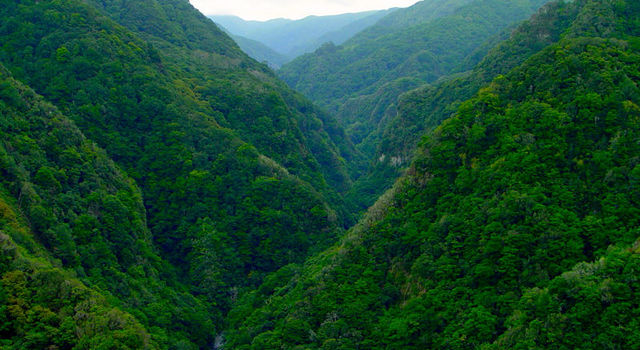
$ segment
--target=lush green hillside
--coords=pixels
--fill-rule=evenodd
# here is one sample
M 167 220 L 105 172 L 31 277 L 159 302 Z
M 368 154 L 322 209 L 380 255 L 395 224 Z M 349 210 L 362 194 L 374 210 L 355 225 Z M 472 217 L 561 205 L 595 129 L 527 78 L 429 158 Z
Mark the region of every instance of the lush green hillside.
M 373 27 L 367 29 L 362 35 L 371 38 L 379 36 L 382 34 L 399 29 L 403 29 L 428 22 L 453 13 L 461 7 L 472 2 L 474 0 L 452 0 L 448 1 L 428 0 L 418 2 L 412 6 L 406 8 L 384 17 Z
M 145 38 L 164 48 L 168 46 L 167 42 L 176 46 L 213 53 L 231 58 L 243 59 L 244 55 L 239 51 L 233 41 L 218 28 L 210 23 L 207 18 L 190 5 L 188 1 L 172 0 L 135 0 L 131 1 L 97 0 L 87 0 L 86 2 L 101 10 L 118 23 L 141 35 Z
M 243 299 L 231 315 L 228 336 L 232 348 L 359 348 L 363 349 L 486 348 L 637 348 L 638 321 L 637 248 L 629 249 L 640 236 L 640 160 L 640 88 L 639 6 L 636 2 L 581 0 L 574 3 L 578 12 L 557 43 L 551 44 L 494 80 L 458 106 L 457 112 L 424 139 L 408 173 L 370 209 L 368 216 L 334 247 L 307 261 L 302 267 L 290 266 L 269 277 L 263 286 Z
M 357 144 L 362 142 L 372 130 L 376 128 L 385 110 L 374 112 L 365 109 L 369 105 L 374 104 L 384 90 L 384 85 L 401 78 L 417 78 L 416 84 L 432 82 L 459 69 L 462 61 L 484 42 L 510 24 L 525 18 L 544 2 L 527 0 L 511 1 L 487 0 L 464 1 L 456 0 L 426 0 L 406 9 L 401 9 L 385 17 L 376 25 L 362 32 L 340 46 L 326 45 L 313 54 L 306 55 L 282 67 L 278 74 L 291 86 L 322 105 L 337 113 L 339 120 L 344 121 Z M 366 111 L 354 114 L 359 108 Z
M 11 78 L 0 65 L 0 175 L 0 236 L 2 252 L 0 299 L 4 309 L 1 332 L 10 349 L 46 348 L 50 345 L 65 349 L 77 344 L 81 348 L 94 348 L 101 344 L 110 348 L 110 343 L 136 348 L 194 343 L 204 347 L 213 335 L 205 333 L 222 320 L 220 311 L 209 307 L 188 293 L 187 288 L 176 282 L 174 269 L 160 259 L 151 241 L 140 191 L 95 144 L 85 138 L 72 122 L 31 90 Z M 130 312 L 138 319 L 115 309 L 114 304 Z M 152 332 L 151 337 L 139 323 Z
M 406 94 L 399 100 L 399 111 L 384 128 L 383 134 L 379 136 L 381 140 L 376 151 L 378 156 L 384 156 L 401 158 L 405 164 L 410 159 L 421 135 L 437 126 L 455 113 L 460 103 L 468 99 L 483 85 L 491 81 L 496 75 L 505 74 L 531 56 L 549 45 L 558 41 L 562 35 L 576 18 L 580 7 L 574 3 L 553 2 L 546 5 L 530 19 L 522 23 L 514 30 L 508 30 L 510 36 L 489 50 L 488 54 L 470 71 L 457 76 L 452 76 L 442 83 L 432 86 L 424 86 Z
M 395 12 L 399 8 L 392 8 L 390 9 L 370 12 L 368 15 L 341 26 L 329 26 L 330 31 L 315 39 L 308 44 L 301 47 L 298 53 L 293 59 L 303 54 L 313 52 L 324 44 L 330 42 L 332 42 L 338 46 L 362 31 L 376 24 L 380 19 L 385 18 L 390 14 Z
M 279 53 L 259 42 L 242 36 L 235 35 L 231 35 L 234 40 L 245 53 L 259 62 L 265 63 L 273 69 L 277 69 L 283 65 L 283 64 L 289 60 L 283 55 Z
M 159 73 L 174 73 L 168 79 L 179 80 L 177 90 L 185 90 L 180 84 L 185 84 L 191 99 L 195 95 L 208 109 L 201 112 L 224 116 L 215 120 L 223 127 L 230 128 L 257 147 L 259 151 L 279 162 L 295 174 L 310 182 L 322 192 L 331 192 L 334 187 L 341 191 L 348 187 L 350 181 L 343 159 L 356 162 L 357 155 L 348 139 L 330 116 L 321 112 L 310 103 L 289 89 L 262 65 L 251 60 L 213 23 L 192 7 L 179 0 L 166 0 L 155 6 L 155 0 L 148 0 L 147 6 L 133 7 L 119 1 L 106 0 L 100 2 L 106 10 L 104 14 L 114 19 L 125 18 L 139 19 L 153 18 L 152 23 L 164 19 L 160 23 L 140 28 L 138 21 L 130 20 L 120 22 L 138 35 L 148 39 L 161 50 L 163 60 L 159 68 L 156 62 L 145 62 L 161 69 Z M 163 31 L 156 28 L 175 26 L 177 22 L 181 24 L 185 34 L 177 37 L 170 31 Z M 259 123 L 253 122 L 261 116 L 270 118 L 275 129 L 261 128 Z M 330 186 L 322 183 L 323 176 Z M 284 132 L 287 137 L 277 133 Z
M 515 310 L 506 322 L 507 330 L 497 341 L 486 349 L 529 349 L 533 348 L 584 349 L 600 349 L 614 347 L 624 349 L 634 349 L 640 346 L 638 335 L 639 325 L 637 315 L 640 310 L 638 301 L 640 288 L 637 275 L 640 270 L 640 253 L 637 242 L 632 248 L 625 249 L 617 247 L 609 250 L 602 258 L 592 263 L 580 263 L 573 269 L 552 280 L 546 288 L 534 288 L 526 292 L 516 305 Z
M 123 349 L 127 348 L 152 349 L 160 348 L 141 325 L 130 315 L 115 307 L 107 301 L 105 297 L 83 285 L 76 277 L 51 263 L 45 253 L 39 251 L 27 224 L 13 205 L 3 195 L 0 199 L 0 260 L 0 348 L 5 349 L 94 349 L 98 348 Z
M 361 147 L 374 154 L 372 167 L 355 185 L 346 197 L 361 210 L 365 209 L 383 193 L 392 186 L 396 179 L 409 165 L 421 136 L 436 127 L 444 120 L 454 115 L 461 103 L 470 98 L 483 85 L 489 82 L 497 75 L 506 73 L 543 48 L 558 41 L 560 37 L 570 26 L 578 14 L 579 6 L 572 3 L 553 2 L 546 5 L 530 19 L 521 24 L 515 29 L 510 28 L 495 38 L 488 41 L 485 45 L 498 39 L 506 34 L 506 38 L 489 49 L 481 47 L 476 53 L 488 52 L 480 62 L 470 71 L 445 77 L 444 81 L 430 85 L 425 85 L 401 95 L 397 103 L 397 108 L 388 108 L 376 130 L 368 135 Z M 394 100 L 402 91 L 391 89 L 384 89 Z M 385 99 L 379 99 L 383 106 Z M 475 57 L 469 57 L 472 62 Z
M 367 176 L 361 178 L 347 197 L 353 211 L 364 210 L 398 177 L 393 175 L 398 164 L 406 163 L 407 158 L 401 158 L 376 151 L 386 139 L 384 132 L 389 129 L 389 123 L 398 112 L 398 98 L 404 93 L 457 72 L 472 68 L 489 48 L 487 44 L 495 41 L 495 37 L 508 26 L 527 17 L 546 1 L 542 0 L 522 0 L 514 1 L 492 0 L 426 0 L 406 9 L 401 9 L 389 15 L 340 46 L 327 44 L 312 54 L 303 56 L 284 66 L 278 72 L 279 76 L 292 86 L 335 114 L 361 152 L 365 154 L 372 163 Z M 385 160 L 395 164 L 390 168 L 377 164 Z M 421 134 L 416 133 L 411 136 L 413 140 Z
M 268 67 L 252 60 L 218 27 L 183 0 L 0 1 L 0 143 L 0 349 L 216 349 L 225 338 L 227 349 L 425 349 L 638 348 L 640 199 L 640 3 L 629 0 L 581 0 L 553 2 L 512 32 L 500 30 L 542 2 L 522 0 L 425 1 L 387 17 L 349 43 L 390 44 L 362 62 L 389 64 L 384 75 L 371 76 L 345 71 L 337 90 L 361 79 L 367 87 L 335 100 L 362 150 L 374 160 L 370 174 L 353 183 L 363 169 L 363 158 L 335 119 L 280 82 Z M 354 228 L 344 231 L 355 220 L 343 197 L 351 203 L 377 202 Z M 344 53 L 346 46 L 327 45 L 311 57 Z M 380 198 L 377 194 L 406 167 L 406 173 Z M 427 81 L 434 83 L 401 95 Z M 366 124 L 356 114 L 374 117 Z
M 3 143 L 16 136 L 14 149 L 32 152 L 14 160 L 12 177 L 2 177 L 31 226 L 47 250 L 61 261 L 61 267 L 78 274 L 80 280 L 132 314 L 160 347 L 183 348 L 210 347 L 220 326 L 220 317 L 239 293 L 261 281 L 263 275 L 325 248 L 352 219 L 342 206 L 339 193 L 350 187 L 350 172 L 356 172 L 360 156 L 335 120 L 286 87 L 268 68 L 246 57 L 231 39 L 184 1 L 101 2 L 95 8 L 81 1 L 2 1 L 0 8 L 0 59 L 17 79 L 24 81 L 72 120 L 61 123 L 72 129 L 72 134 L 30 127 L 23 122 L 3 120 Z M 64 145 L 82 139 L 74 124 L 91 140 L 68 151 Z M 33 202 L 29 183 L 36 184 Z M 97 165 L 84 164 L 97 157 Z M 41 157 L 53 157 L 47 164 Z M 104 172 L 92 173 L 93 166 Z M 108 156 L 91 142 L 104 148 Z
M 374 11 L 327 16 L 311 16 L 297 20 L 277 19 L 266 21 L 246 21 L 236 16 L 210 16 L 210 18 L 233 34 L 248 38 L 259 42 L 287 58 L 283 64 L 303 54 L 315 51 L 318 47 L 327 42 L 333 42 L 339 45 L 366 28 L 373 25 L 380 19 L 393 12 L 395 9 L 388 10 Z

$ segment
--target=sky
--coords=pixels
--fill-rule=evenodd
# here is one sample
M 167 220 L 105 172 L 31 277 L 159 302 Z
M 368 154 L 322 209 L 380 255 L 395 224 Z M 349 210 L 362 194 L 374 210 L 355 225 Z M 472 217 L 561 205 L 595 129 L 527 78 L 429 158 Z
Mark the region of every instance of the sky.
M 206 15 L 235 15 L 247 20 L 265 20 L 279 18 L 299 19 L 311 15 L 328 15 L 358 12 L 396 7 L 408 7 L 419 1 L 417 0 L 190 0 L 191 4 Z

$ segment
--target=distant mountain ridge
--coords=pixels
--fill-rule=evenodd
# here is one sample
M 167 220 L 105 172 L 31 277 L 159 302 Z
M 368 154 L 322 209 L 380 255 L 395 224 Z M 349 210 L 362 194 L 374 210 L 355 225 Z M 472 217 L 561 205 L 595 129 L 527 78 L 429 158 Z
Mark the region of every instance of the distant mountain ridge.
M 258 42 L 286 58 L 285 63 L 303 54 L 312 52 L 328 41 L 337 44 L 341 44 L 359 32 L 377 23 L 377 21 L 396 10 L 396 8 L 385 10 L 378 10 L 327 16 L 310 16 L 297 20 L 291 20 L 282 18 L 265 21 L 248 21 L 236 16 L 218 15 L 208 16 L 224 30 L 231 34 L 243 51 L 258 61 L 266 61 L 276 66 L 282 65 L 268 59 L 272 54 L 267 51 L 256 51 L 256 45 L 247 41 L 246 38 Z

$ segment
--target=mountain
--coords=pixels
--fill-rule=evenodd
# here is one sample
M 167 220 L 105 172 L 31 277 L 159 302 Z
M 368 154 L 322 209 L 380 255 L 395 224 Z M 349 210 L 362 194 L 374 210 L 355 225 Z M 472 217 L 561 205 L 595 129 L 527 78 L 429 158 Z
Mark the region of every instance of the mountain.
M 223 26 L 219 28 L 232 38 L 244 53 L 259 62 L 266 64 L 273 69 L 277 69 L 284 64 L 287 60 L 285 56 L 278 53 L 260 42 L 238 35 L 234 35 L 226 30 Z
M 0 308 L 27 310 L 40 304 L 54 313 L 46 324 L 34 322 L 33 335 L 54 341 L 38 329 L 61 330 L 75 336 L 50 346 L 93 348 L 101 335 L 125 342 L 124 348 L 210 348 L 222 327 L 222 318 L 238 295 L 260 283 L 265 274 L 303 259 L 331 244 L 353 218 L 342 203 L 341 194 L 348 189 L 359 168 L 361 157 L 335 120 L 278 80 L 269 68 L 250 59 L 216 25 L 183 0 L 82 1 L 3 3 L 0 7 L 0 60 L 22 88 L 9 88 L 2 101 L 2 144 L 8 154 L 2 162 L 4 197 L 24 228 L 18 234 L 33 233 L 33 242 L 5 230 L 17 249 L 40 249 L 50 262 L 21 268 L 25 278 L 47 272 L 49 264 L 60 270 L 60 278 L 89 291 L 63 305 L 55 305 L 54 295 L 75 295 L 63 289 L 47 298 L 31 291 L 34 302 L 13 289 L 0 292 Z M 23 335 L 34 315 L 15 312 L 8 329 L 3 319 L 3 347 L 24 348 Z M 91 311 L 101 317 L 86 326 L 94 333 L 75 333 L 74 323 L 94 320 Z M 35 107 L 21 101 L 23 88 L 36 98 Z M 39 279 L 23 284 L 29 290 L 37 291 Z M 77 319 L 68 320 L 71 310 L 78 310 Z M 101 314 L 113 309 L 113 319 Z M 110 328 L 101 333 L 104 322 Z M 13 276 L 14 267 L 5 270 Z
M 374 24 L 379 20 L 396 9 L 371 11 L 328 16 L 310 16 L 299 20 L 277 19 L 266 21 L 247 21 L 235 16 L 209 16 L 212 20 L 223 27 L 235 36 L 239 36 L 258 41 L 286 58 L 285 63 L 305 53 L 312 52 L 326 42 L 342 43 L 357 33 Z M 257 58 L 246 52 L 252 57 Z
M 0 246 L 2 251 L 0 269 L 0 321 L 1 345 L 9 349 L 32 348 L 93 348 L 100 346 L 119 348 L 159 348 L 160 338 L 170 336 L 180 342 L 187 334 L 194 341 L 200 336 L 190 328 L 213 329 L 212 321 L 220 315 L 207 315 L 207 306 L 186 292 L 157 254 L 152 244 L 140 191 L 130 179 L 107 157 L 106 153 L 85 137 L 71 121 L 32 90 L 13 79 L 4 67 L 0 66 L 0 112 L 2 116 L 0 156 L 1 171 L 0 194 Z M 184 322 L 169 329 L 166 322 L 179 315 Z M 164 327 L 164 333 L 148 332 L 153 327 Z
M 510 39 L 498 45 L 474 74 L 498 74 L 476 87 L 470 98 L 441 95 L 453 91 L 447 82 L 438 91 L 412 94 L 413 104 L 428 110 L 431 96 L 445 96 L 456 105 L 452 115 L 423 137 L 406 174 L 368 212 L 367 216 L 333 247 L 307 260 L 304 265 L 288 266 L 267 278 L 261 287 L 246 295 L 229 315 L 226 335 L 231 348 L 359 348 L 420 349 L 631 348 L 638 347 L 639 284 L 637 280 L 640 197 L 640 164 L 638 160 L 640 129 L 640 53 L 638 24 L 640 9 L 638 2 L 579 0 L 552 3 L 518 28 Z
M 340 46 L 327 44 L 312 54 L 305 55 L 285 65 L 278 71 L 278 75 L 291 86 L 335 114 L 359 149 L 374 163 L 383 155 L 376 155 L 376 151 L 382 140 L 383 133 L 390 120 L 397 114 L 398 98 L 401 94 L 455 73 L 471 69 L 476 62 L 471 59 L 486 54 L 477 51 L 487 47 L 483 43 L 490 42 L 506 28 L 532 14 L 545 0 L 524 0 L 514 1 L 492 0 L 426 0 L 406 9 L 401 9 L 388 15 L 373 26 L 358 34 Z M 372 193 L 365 197 L 355 193 L 349 197 L 356 208 L 364 209 L 394 181 L 394 176 L 382 183 L 376 179 L 377 174 L 362 178 L 353 189 Z M 372 167 L 369 172 L 377 172 Z
M 122 23 L 138 35 L 145 37 L 164 52 L 167 60 L 188 80 L 195 79 L 191 87 L 197 95 L 201 93 L 210 114 L 218 115 L 216 121 L 224 128 L 234 129 L 244 139 L 254 144 L 262 153 L 279 161 L 296 175 L 312 181 L 317 186 L 329 191 L 333 189 L 343 190 L 350 181 L 344 160 L 354 160 L 357 154 L 332 117 L 320 111 L 299 95 L 287 87 L 262 65 L 251 60 L 213 23 L 188 4 L 178 0 L 157 2 L 153 0 L 143 0 L 149 2 L 149 8 L 135 7 L 115 1 L 101 1 L 95 5 L 105 9 L 105 14 L 115 19 L 122 17 L 121 12 L 133 18 L 163 18 L 162 14 L 155 14 L 150 8 L 162 9 L 165 17 L 172 19 L 153 25 L 147 31 L 139 31 L 137 21 L 126 21 Z M 175 21 L 189 30 L 184 37 L 176 38 L 175 34 L 158 28 L 173 26 Z M 254 121 L 259 117 L 271 118 L 274 129 Z M 303 168 L 312 172 L 316 169 L 324 174 L 320 177 L 298 172 Z M 173 19 L 177 14 L 182 14 L 181 18 Z M 322 177 L 331 187 L 324 185 Z M 176 11 L 184 6 L 182 13 Z M 168 68 L 160 65 L 160 70 Z M 275 135 L 281 131 L 285 135 Z M 233 50 L 226 46 L 232 44 Z M 202 38 L 211 38 L 203 42 Z M 304 144 L 294 146 L 296 142 Z
M 302 21 L 308 21 L 310 26 L 314 24 L 314 29 L 320 33 L 327 30 L 323 28 L 332 28 L 332 30 L 324 33 L 319 37 L 312 40 L 308 43 L 303 43 L 294 48 L 295 55 L 291 55 L 293 59 L 303 54 L 313 52 L 324 44 L 331 42 L 337 45 L 340 45 L 355 35 L 369 27 L 374 25 L 381 19 L 398 10 L 398 8 L 392 8 L 385 10 L 371 11 L 353 14 L 353 20 L 343 25 L 342 23 L 325 23 L 329 27 L 325 27 L 321 20 L 316 23 L 311 22 L 312 17 Z M 340 14 L 338 17 L 344 16 Z
M 278 75 L 296 89 L 330 110 L 338 113 L 338 117 L 351 131 L 362 125 L 371 125 L 365 129 L 375 128 L 385 111 L 372 112 L 370 107 L 388 88 L 385 84 L 393 84 L 396 79 L 412 79 L 414 87 L 432 82 L 459 69 L 460 63 L 484 42 L 512 23 L 525 18 L 545 1 L 427 0 L 418 3 L 412 7 L 394 12 L 340 46 L 326 45 L 312 54 L 306 55 L 282 67 Z M 357 143 L 362 142 L 369 134 L 365 132 L 352 132 Z

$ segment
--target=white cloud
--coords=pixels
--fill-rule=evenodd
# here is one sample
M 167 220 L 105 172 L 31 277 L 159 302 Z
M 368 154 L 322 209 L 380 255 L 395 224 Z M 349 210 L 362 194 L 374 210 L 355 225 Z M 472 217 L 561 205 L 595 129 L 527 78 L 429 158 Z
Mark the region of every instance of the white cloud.
M 393 7 L 408 7 L 419 1 L 417 0 L 190 0 L 191 4 L 207 15 L 222 14 L 235 15 L 247 20 L 264 20 L 276 18 L 284 18 L 297 19 L 312 15 L 328 15 L 364 11 L 378 9 L 385 9 Z

